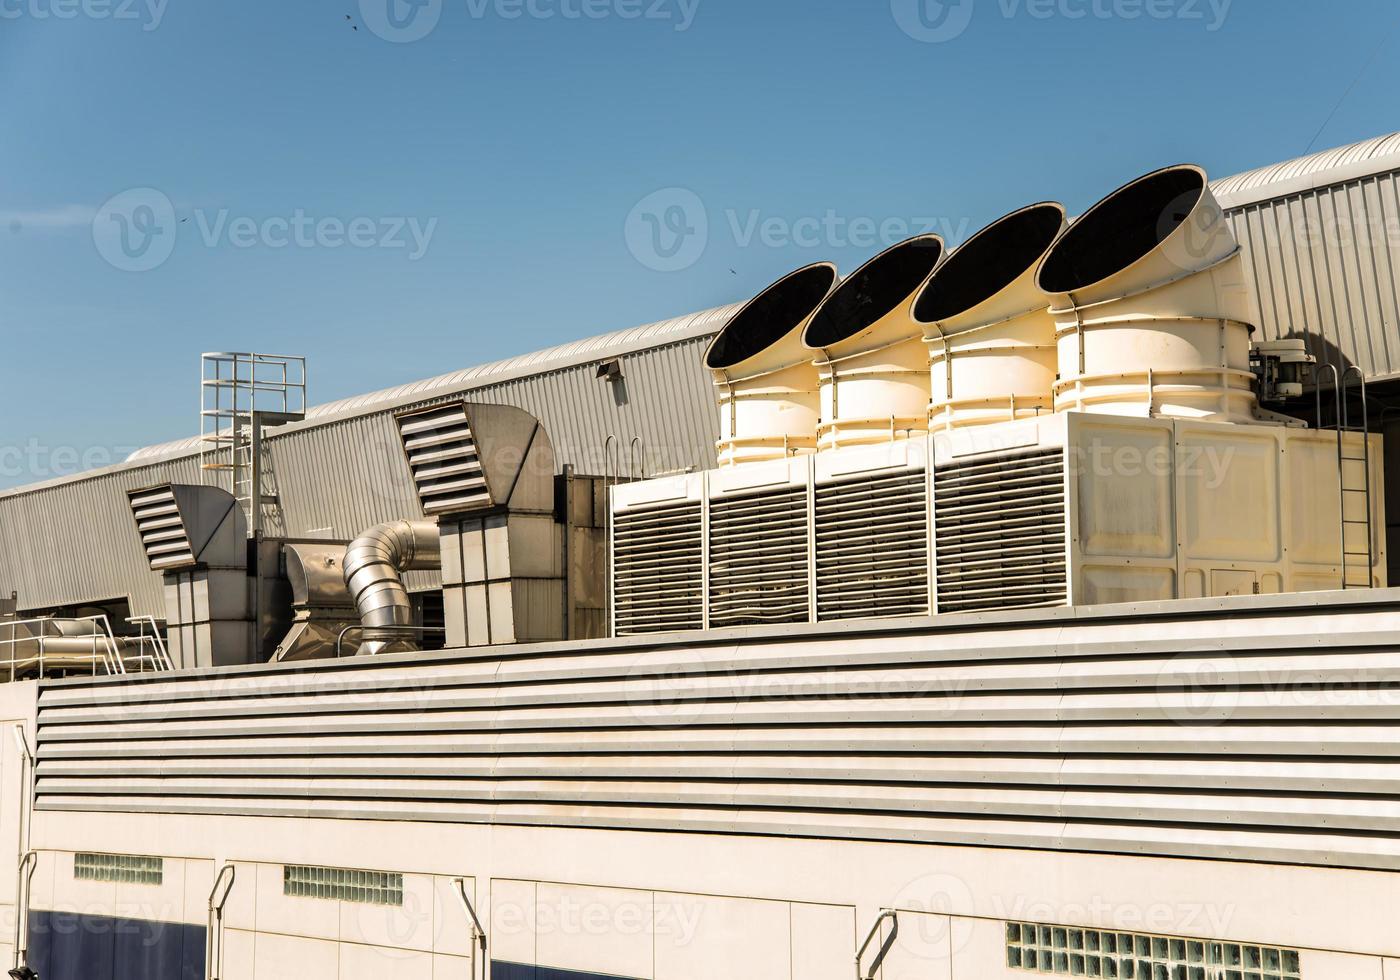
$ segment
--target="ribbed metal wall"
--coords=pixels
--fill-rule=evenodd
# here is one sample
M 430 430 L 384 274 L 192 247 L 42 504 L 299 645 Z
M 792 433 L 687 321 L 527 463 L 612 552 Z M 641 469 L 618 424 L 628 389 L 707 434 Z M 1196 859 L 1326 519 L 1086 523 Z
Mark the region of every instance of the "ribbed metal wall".
M 651 475 L 659 470 L 713 467 L 718 428 L 710 382 L 700 363 L 709 334 L 627 354 L 623 360 L 624 380 L 617 384 L 596 378 L 596 361 L 482 387 L 441 391 L 424 400 L 334 421 L 316 422 L 269 438 L 266 444 L 281 508 L 267 532 L 286 535 L 350 538 L 378 522 L 422 516 L 393 423 L 394 412 L 459 398 L 516 405 L 540 418 L 553 440 L 559 462 L 575 464 L 581 473 L 616 472 Z M 160 576 L 149 570 L 126 502 L 126 490 L 163 482 L 205 483 L 197 457 L 189 456 L 74 480 L 0 498 L 0 594 L 18 591 L 21 609 L 130 597 L 134 614 L 165 615 Z M 436 573 L 418 572 L 408 577 L 411 588 L 422 589 L 438 585 Z
M 1400 181 L 1394 171 L 1227 209 L 1226 215 L 1242 247 L 1259 305 L 1261 339 L 1303 337 L 1319 360 L 1336 364 L 1341 369 L 1355 363 L 1373 381 L 1400 376 Z
M 367 658 L 301 668 L 262 666 L 202 677 L 61 681 L 40 685 L 37 806 L 50 810 L 283 815 L 717 832 L 931 842 L 1219 858 L 1400 870 L 1400 725 L 1393 701 L 1400 689 L 1400 589 L 1375 593 L 1243 598 L 858 625 L 717 633 L 680 642 L 631 641 L 497 649 L 479 657 Z

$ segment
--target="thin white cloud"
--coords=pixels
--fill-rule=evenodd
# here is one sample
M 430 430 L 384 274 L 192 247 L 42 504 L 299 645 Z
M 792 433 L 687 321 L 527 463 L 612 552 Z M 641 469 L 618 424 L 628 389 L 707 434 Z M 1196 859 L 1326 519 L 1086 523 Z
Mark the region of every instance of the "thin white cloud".
M 67 204 L 51 208 L 32 210 L 8 210 L 0 209 L 0 230 L 8 226 L 16 225 L 26 229 L 46 229 L 59 230 L 83 227 L 90 225 L 96 212 L 95 208 L 86 205 L 74 204 Z

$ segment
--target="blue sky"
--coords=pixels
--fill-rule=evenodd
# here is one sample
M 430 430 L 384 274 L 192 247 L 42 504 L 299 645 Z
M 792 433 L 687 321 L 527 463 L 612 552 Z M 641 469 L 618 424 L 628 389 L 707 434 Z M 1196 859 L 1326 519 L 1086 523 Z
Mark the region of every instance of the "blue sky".
M 231 349 L 306 354 L 313 402 L 344 396 L 747 297 L 796 265 L 832 258 L 845 273 L 898 236 L 931 225 L 955 241 L 1015 206 L 1052 197 L 1077 211 L 1137 173 L 1173 162 L 1197 161 L 1219 176 L 1335 146 L 1399 128 L 1400 54 L 1393 0 L 1354 0 L 1325 7 L 1301 0 L 848 0 L 412 0 L 25 0 L 0 0 L 0 487 L 25 483 L 117 457 L 132 447 L 197 433 L 198 353 Z

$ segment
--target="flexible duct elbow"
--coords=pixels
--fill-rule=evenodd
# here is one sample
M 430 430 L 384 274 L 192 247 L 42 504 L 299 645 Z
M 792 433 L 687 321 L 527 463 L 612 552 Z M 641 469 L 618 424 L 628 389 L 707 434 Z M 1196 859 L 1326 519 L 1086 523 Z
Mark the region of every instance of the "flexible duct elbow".
M 355 603 L 364 630 L 360 654 L 375 654 L 417 650 L 419 646 L 412 632 L 404 628 L 413 626 L 412 607 L 401 575 L 410 570 L 437 569 L 441 567 L 441 551 L 438 527 L 434 521 L 406 520 L 378 525 L 368 530 L 351 543 L 346 552 L 343 565 L 346 586 Z

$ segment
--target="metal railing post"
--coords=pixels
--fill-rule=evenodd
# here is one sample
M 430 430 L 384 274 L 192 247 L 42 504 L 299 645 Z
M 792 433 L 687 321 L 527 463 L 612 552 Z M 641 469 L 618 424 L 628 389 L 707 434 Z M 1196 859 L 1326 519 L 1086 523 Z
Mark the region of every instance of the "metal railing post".
M 208 900 L 208 922 L 206 940 L 206 961 L 205 972 L 206 980 L 218 980 L 221 971 L 222 947 L 222 931 L 223 911 L 236 879 L 236 867 L 230 863 L 222 867 L 217 875 Z

